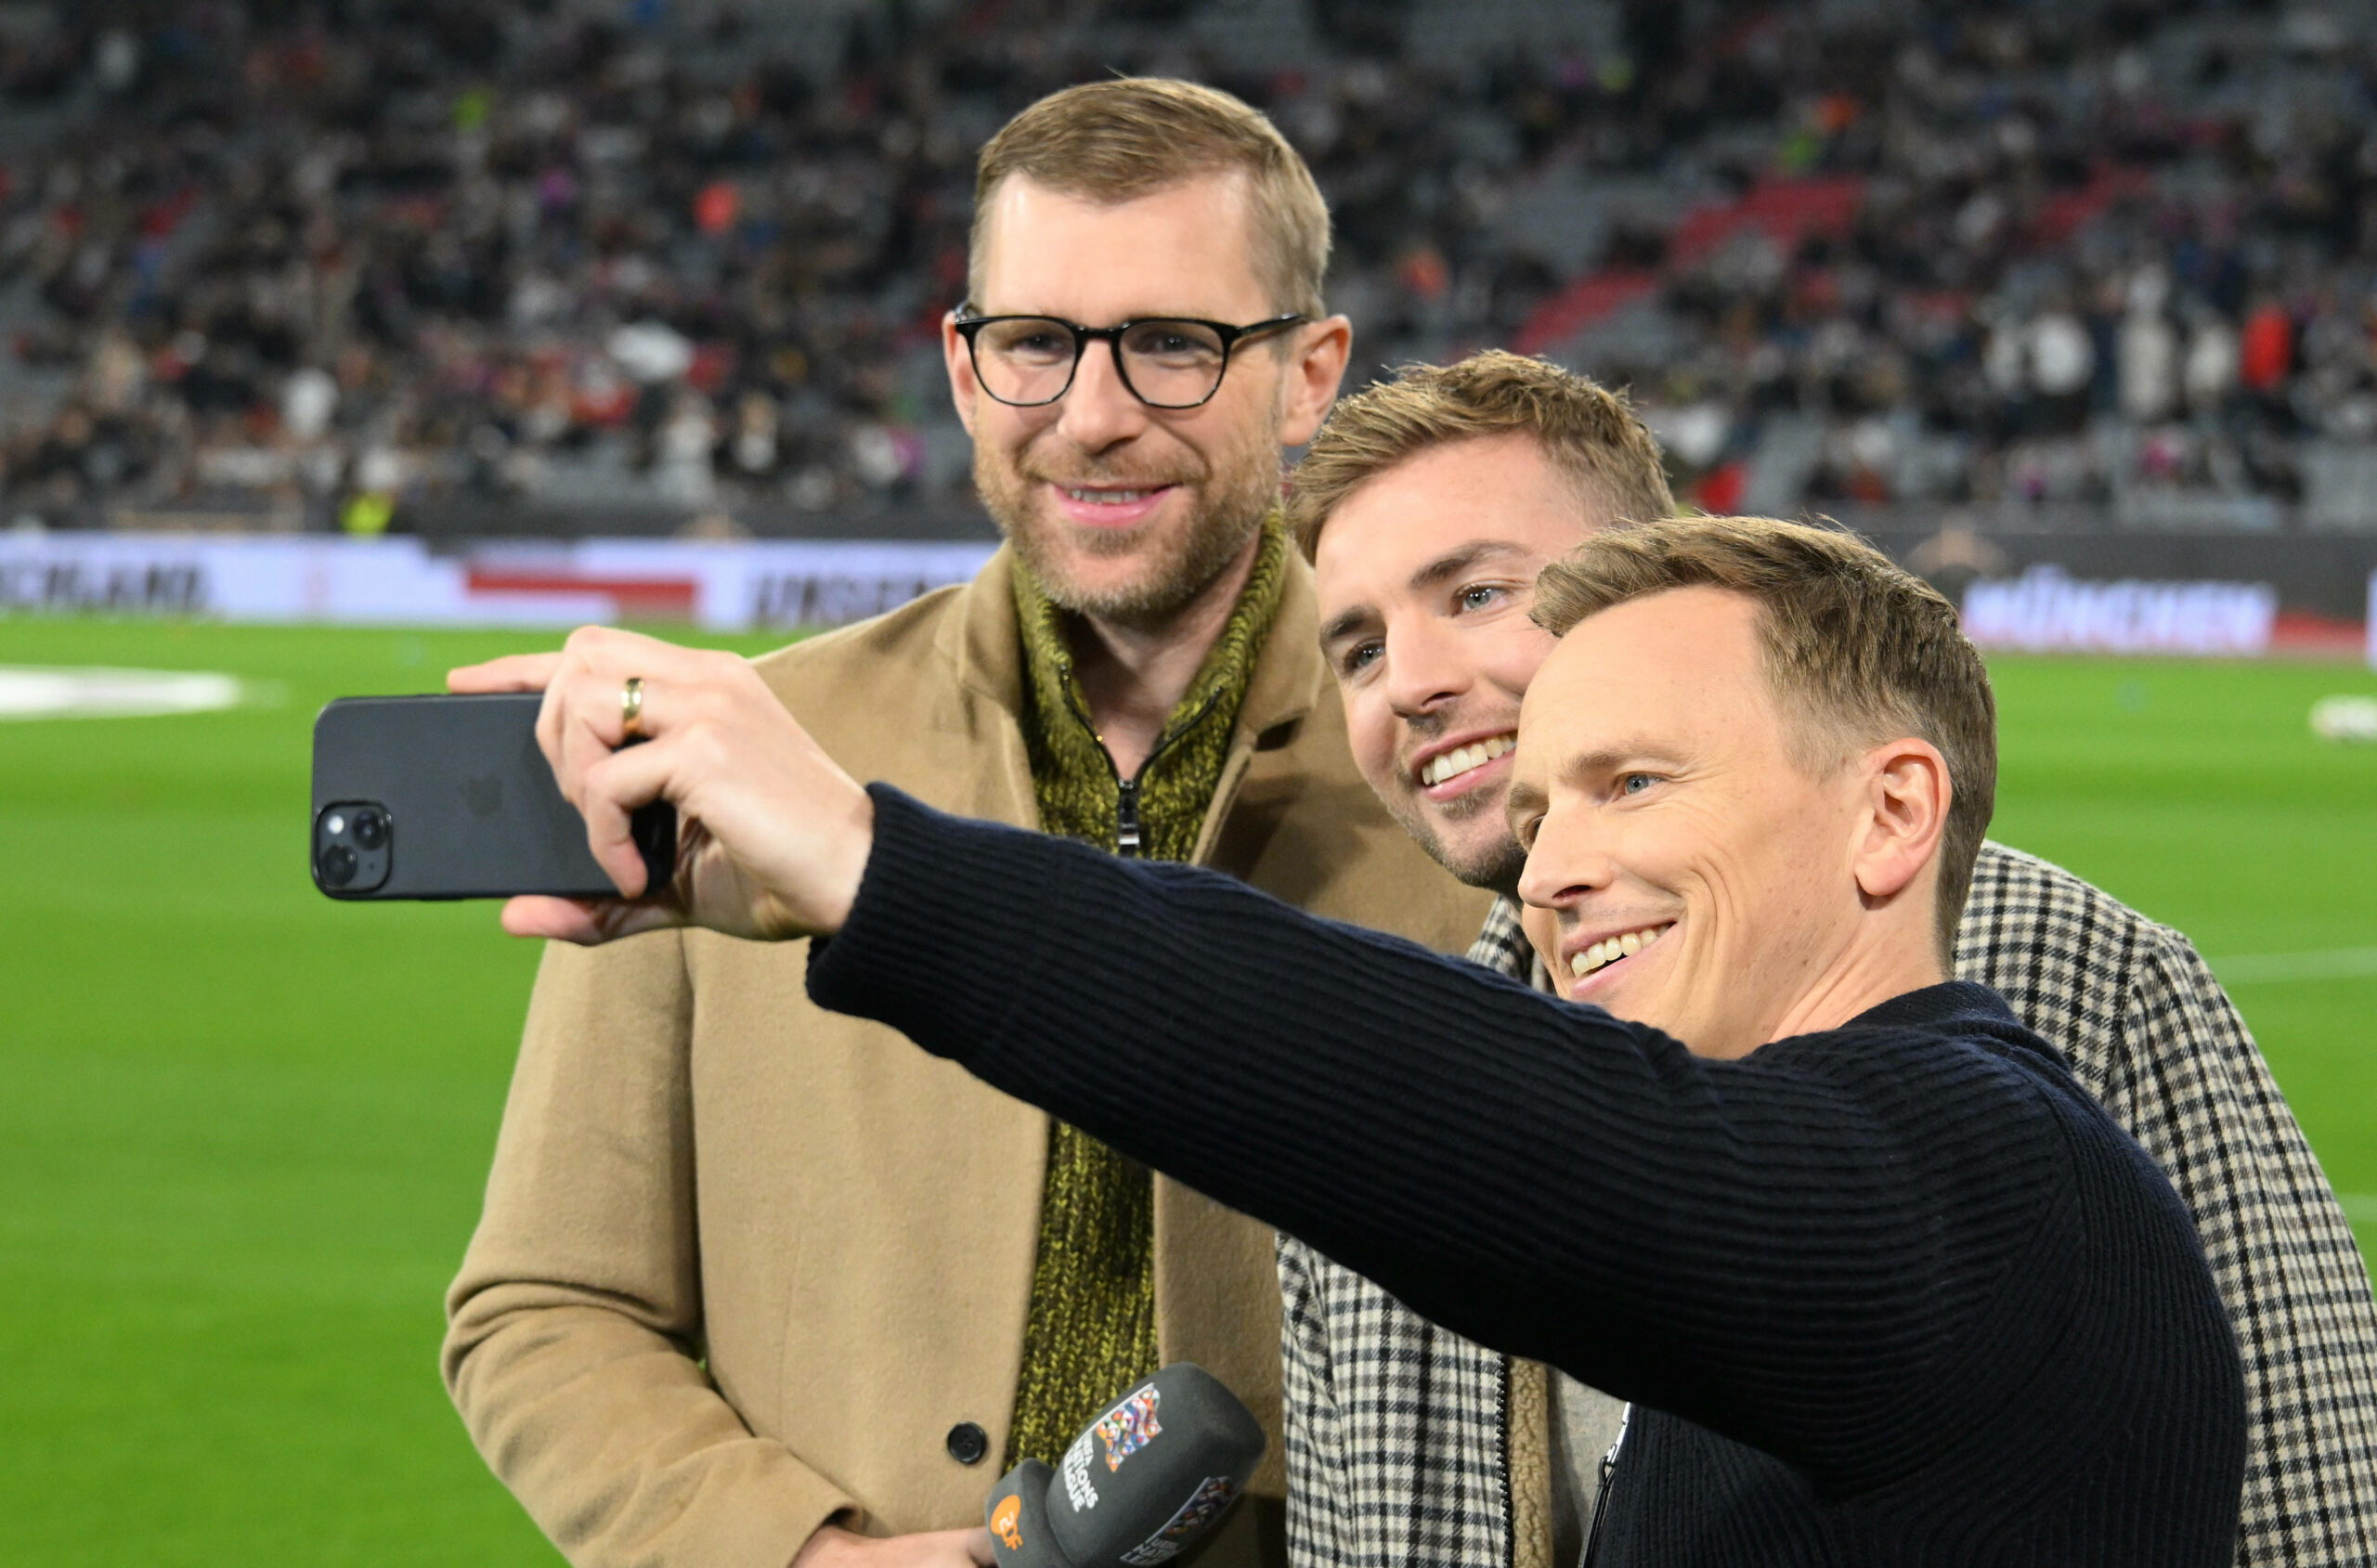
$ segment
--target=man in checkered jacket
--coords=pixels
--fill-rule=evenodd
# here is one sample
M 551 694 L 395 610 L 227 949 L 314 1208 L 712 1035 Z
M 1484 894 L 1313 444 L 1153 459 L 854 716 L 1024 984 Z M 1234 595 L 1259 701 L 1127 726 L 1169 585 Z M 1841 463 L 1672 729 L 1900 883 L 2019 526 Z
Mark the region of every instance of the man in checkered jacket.
M 1504 893 L 1469 956 L 1549 991 L 1512 893 L 1522 857 L 1501 817 L 1520 696 L 1552 643 L 1526 619 L 1534 572 L 1593 527 L 1673 510 L 1656 444 L 1617 397 L 1543 363 L 1491 351 L 1443 369 L 1418 369 L 1342 403 L 1297 471 L 1290 520 L 1318 575 L 1325 650 L 1339 679 L 1357 761 L 1391 812 L 1456 875 Z M 2048 863 L 1994 844 L 1983 847 L 1958 935 L 1957 977 L 1987 984 L 2069 1059 L 2076 1076 L 2161 1166 L 2190 1210 L 2235 1328 L 2247 1379 L 2249 1445 L 2237 1557 L 2241 1568 L 2377 1562 L 2377 1312 L 2348 1225 L 2241 1019 L 2187 940 Z M 1370 1281 L 1285 1238 L 1280 1248 L 1292 1555 L 1300 1568 L 1465 1564 L 1569 1568 L 1588 1548 L 1602 1479 L 1624 1459 L 1622 1406 L 1555 1371 L 1485 1350 L 1422 1319 Z

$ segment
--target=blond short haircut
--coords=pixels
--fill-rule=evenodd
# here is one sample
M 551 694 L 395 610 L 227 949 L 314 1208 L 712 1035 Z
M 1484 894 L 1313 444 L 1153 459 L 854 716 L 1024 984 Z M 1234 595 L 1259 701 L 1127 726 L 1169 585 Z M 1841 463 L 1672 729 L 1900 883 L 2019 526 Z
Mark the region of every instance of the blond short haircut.
M 1083 84 L 1045 97 L 1014 118 L 983 147 L 978 162 L 968 284 L 974 304 L 981 306 L 989 216 L 995 194 L 1009 175 L 1020 175 L 1055 192 L 1102 204 L 1120 204 L 1206 175 L 1237 174 L 1244 178 L 1257 274 L 1277 309 L 1319 319 L 1326 315 L 1322 291 L 1331 250 L 1330 220 L 1324 201 L 1305 162 L 1266 117 L 1230 94 L 1184 81 L 1161 78 L 1124 78 Z
M 1994 805 L 1997 761 L 1994 693 L 1981 656 L 1962 632 L 1956 611 L 1940 593 L 1851 534 L 1759 517 L 1691 517 L 1601 533 L 1540 572 L 1530 614 L 1557 637 L 1592 615 L 1637 598 L 1681 588 L 1711 586 L 1756 601 L 1766 674 L 1784 708 L 1799 721 L 1795 760 L 1820 776 L 1866 747 L 1908 735 L 1927 741 L 1942 754 L 1951 778 L 1951 802 L 1940 846 L 1936 936 L 1943 964 L 1952 963 L 1954 937 Z
M 1339 403 L 1293 473 L 1287 513 L 1292 535 L 1309 561 L 1330 516 L 1357 486 L 1423 450 L 1464 440 L 1515 434 L 1529 435 L 1576 489 L 1584 507 L 1605 512 L 1604 521 L 1644 521 L 1669 516 L 1676 511 L 1657 444 L 1631 409 L 1625 395 L 1543 360 L 1489 348 L 1445 367 L 1416 365 Z

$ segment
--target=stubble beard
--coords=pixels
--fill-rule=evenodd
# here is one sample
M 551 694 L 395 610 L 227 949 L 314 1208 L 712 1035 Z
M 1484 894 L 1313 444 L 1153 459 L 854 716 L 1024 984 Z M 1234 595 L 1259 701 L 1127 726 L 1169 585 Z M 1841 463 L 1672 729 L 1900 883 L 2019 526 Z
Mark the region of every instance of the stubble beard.
M 1448 844 L 1439 829 L 1442 822 L 1468 822 L 1487 813 L 1500 813 L 1501 803 L 1500 793 L 1490 799 L 1469 796 L 1438 810 L 1418 799 L 1407 791 L 1385 802 L 1391 814 L 1426 854 L 1464 885 L 1499 893 L 1514 901 L 1526 857 L 1524 849 L 1505 833 L 1496 833 L 1483 849 L 1457 850 Z
M 1160 628 L 1199 600 L 1243 553 L 1278 500 L 1281 473 L 1278 419 L 1273 417 L 1246 442 L 1223 450 L 1216 462 L 1199 463 L 1190 453 L 1162 476 L 1131 473 L 1095 458 L 1075 456 L 1059 475 L 1039 472 L 1031 446 L 1013 455 L 977 442 L 974 467 L 976 487 L 994 521 L 1052 602 L 1069 612 L 1135 628 Z M 1059 479 L 1079 484 L 1176 485 L 1189 495 L 1188 525 L 1167 538 L 1144 527 L 1106 530 L 1077 529 L 1038 505 L 1041 485 Z M 1091 583 L 1073 568 L 1080 556 L 1107 559 L 1142 556 L 1142 569 L 1119 582 Z

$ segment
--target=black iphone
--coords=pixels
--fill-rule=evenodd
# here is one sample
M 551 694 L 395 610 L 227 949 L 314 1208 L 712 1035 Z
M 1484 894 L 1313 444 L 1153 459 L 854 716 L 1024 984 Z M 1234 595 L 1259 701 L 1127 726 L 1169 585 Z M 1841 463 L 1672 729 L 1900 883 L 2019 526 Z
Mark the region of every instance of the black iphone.
M 580 814 L 561 794 L 533 733 L 541 697 L 526 693 L 342 698 L 320 712 L 314 729 L 310 861 L 314 881 L 324 894 L 340 900 L 452 900 L 535 893 L 583 898 L 617 897 L 617 889 L 592 857 Z M 655 888 L 673 876 L 677 837 L 674 808 L 659 801 L 634 813 L 631 830 Z

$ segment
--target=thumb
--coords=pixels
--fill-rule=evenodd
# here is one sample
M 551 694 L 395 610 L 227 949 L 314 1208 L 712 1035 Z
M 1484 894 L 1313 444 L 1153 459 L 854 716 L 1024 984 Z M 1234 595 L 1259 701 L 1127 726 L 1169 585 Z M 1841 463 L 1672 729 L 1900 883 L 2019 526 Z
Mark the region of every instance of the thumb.
M 589 947 L 649 930 L 682 926 L 687 923 L 682 912 L 669 902 L 570 899 L 540 895 L 520 895 L 507 901 L 500 916 L 503 930 L 513 937 L 553 939 Z

